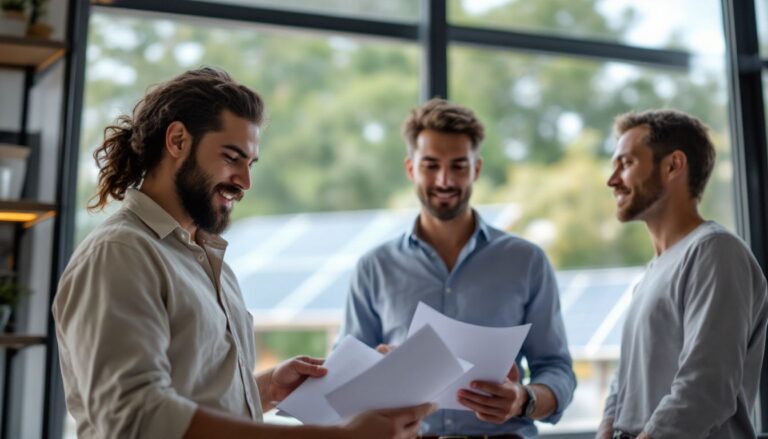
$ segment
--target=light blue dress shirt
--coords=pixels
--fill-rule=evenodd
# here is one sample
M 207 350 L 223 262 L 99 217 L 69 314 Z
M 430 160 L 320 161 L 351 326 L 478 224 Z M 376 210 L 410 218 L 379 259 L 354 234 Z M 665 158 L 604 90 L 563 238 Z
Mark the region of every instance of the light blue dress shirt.
M 452 271 L 448 269 L 436 251 L 416 234 L 418 218 L 411 231 L 374 249 L 359 260 L 353 276 L 345 310 L 345 320 L 340 336 L 351 334 L 373 348 L 381 343 L 400 344 L 406 338 L 409 325 L 418 303 L 422 301 L 447 316 L 468 323 L 494 327 L 512 326 L 531 323 L 532 327 L 516 361 L 519 367 L 522 357 L 526 358 L 530 371 L 531 383 L 542 383 L 552 390 L 557 400 L 557 411 L 543 421 L 555 423 L 571 400 L 576 384 L 561 314 L 555 275 L 543 251 L 534 244 L 487 225 L 475 211 L 476 229 L 462 250 Z M 501 425 L 480 421 L 472 411 L 441 410 L 425 419 L 421 434 L 436 435 L 486 435 L 514 433 L 528 437 L 536 437 L 537 429 L 528 418 L 513 418 Z

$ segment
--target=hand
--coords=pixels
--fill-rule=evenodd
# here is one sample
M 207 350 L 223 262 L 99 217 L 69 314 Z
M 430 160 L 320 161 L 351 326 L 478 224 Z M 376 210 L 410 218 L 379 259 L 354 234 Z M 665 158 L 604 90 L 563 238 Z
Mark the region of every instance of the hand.
M 595 439 L 611 439 L 613 432 L 613 418 L 604 418 L 599 425 L 598 430 L 596 434 Z
M 285 361 L 277 365 L 273 370 L 270 376 L 268 391 L 270 397 L 269 401 L 277 402 L 281 401 L 306 380 L 307 377 L 321 377 L 327 375 L 327 369 L 321 366 L 325 360 L 303 356 L 298 356 Z
M 437 410 L 436 404 L 428 403 L 412 407 L 371 411 L 364 413 L 353 418 L 343 429 L 347 438 L 384 439 L 405 439 L 416 438 L 419 432 L 422 419 Z
M 486 392 L 490 396 L 485 396 L 466 389 L 460 389 L 457 395 L 459 403 L 474 411 L 476 416 L 483 421 L 499 424 L 503 423 L 513 417 L 522 415 L 524 405 L 527 401 L 528 394 L 520 383 L 520 374 L 517 365 L 513 364 L 504 382 L 500 383 L 477 381 L 470 383 L 473 389 Z

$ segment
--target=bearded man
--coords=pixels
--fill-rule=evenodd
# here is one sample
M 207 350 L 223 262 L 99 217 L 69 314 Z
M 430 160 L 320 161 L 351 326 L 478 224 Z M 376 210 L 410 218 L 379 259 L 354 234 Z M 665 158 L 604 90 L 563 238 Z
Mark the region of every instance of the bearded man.
M 455 397 L 470 410 L 443 410 L 425 419 L 421 437 L 490 437 L 507 438 L 534 437 L 537 432 L 533 420 L 556 423 L 571 400 L 576 383 L 560 310 L 557 285 L 553 270 L 543 251 L 532 243 L 489 226 L 469 204 L 473 184 L 479 176 L 482 166 L 479 148 L 484 136 L 483 126 L 471 110 L 440 99 L 432 99 L 411 112 L 403 127 L 407 145 L 405 169 L 421 203 L 421 209 L 411 228 L 400 237 L 382 245 L 363 256 L 355 268 L 347 301 L 342 335 L 351 334 L 370 346 L 399 344 L 405 339 L 411 319 L 420 300 L 453 319 L 479 325 L 501 327 L 532 323 L 532 328 L 505 382 L 475 382 L 472 389 L 462 389 Z M 530 373 L 530 383 L 523 385 L 519 369 L 522 358 L 526 358 Z
M 228 244 L 219 235 L 227 226 L 233 206 L 251 186 L 250 167 L 257 161 L 264 104 L 257 94 L 222 71 L 206 68 L 187 72 L 152 89 L 137 105 L 132 116 L 122 116 L 116 126 L 107 127 L 107 138 L 94 155 L 100 168 L 98 192 L 91 208 L 102 208 L 111 198 L 123 200 L 122 207 L 95 230 L 79 246 L 61 277 L 53 308 L 68 410 L 76 420 L 78 438 L 296 438 L 357 438 L 406 439 L 417 434 L 420 419 L 433 410 L 431 404 L 362 414 L 340 427 L 288 427 L 261 423 L 263 413 L 288 395 L 308 377 L 321 377 L 327 372 L 319 358 L 295 357 L 269 370 L 254 375 L 255 353 L 252 318 L 246 309 L 237 281 L 223 257 Z
M 618 219 L 622 222 L 637 220 L 645 222 L 656 252 L 642 279 L 636 286 L 623 329 L 619 369 L 612 383 L 598 437 L 602 439 L 741 438 L 756 438 L 750 417 L 755 402 L 764 351 L 768 295 L 765 278 L 749 249 L 740 239 L 713 221 L 705 221 L 697 209 L 714 164 L 715 151 L 704 124 L 694 117 L 671 109 L 623 114 L 614 121 L 619 138 L 613 159 L 614 170 L 607 182 L 615 194 Z

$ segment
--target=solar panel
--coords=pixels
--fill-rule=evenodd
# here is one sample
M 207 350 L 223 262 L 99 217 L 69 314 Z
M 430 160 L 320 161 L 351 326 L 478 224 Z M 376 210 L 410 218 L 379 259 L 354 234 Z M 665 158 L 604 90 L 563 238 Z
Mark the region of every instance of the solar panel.
M 283 327 L 292 323 L 312 321 L 327 327 L 339 325 L 352 272 L 359 257 L 372 248 L 405 232 L 414 221 L 417 210 L 369 210 L 352 212 L 306 213 L 291 215 L 255 217 L 237 221 L 224 236 L 230 243 L 226 258 L 240 281 L 246 305 L 262 328 L 271 324 Z M 561 297 L 561 307 L 570 347 L 575 356 L 617 356 L 623 321 L 632 285 L 642 272 L 642 267 L 621 268 L 560 271 L 556 273 Z M 520 215 L 515 205 L 500 205 L 476 206 L 485 220 L 496 227 L 506 228 Z

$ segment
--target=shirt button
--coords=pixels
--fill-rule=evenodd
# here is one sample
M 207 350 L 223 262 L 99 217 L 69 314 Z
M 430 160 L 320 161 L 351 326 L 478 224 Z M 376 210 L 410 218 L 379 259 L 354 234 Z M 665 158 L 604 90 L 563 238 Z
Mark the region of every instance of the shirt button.
M 449 427 L 453 425 L 453 421 L 450 419 L 446 419 L 445 424 Z
M 453 290 L 449 287 L 446 287 L 445 290 L 445 292 L 450 294 L 452 291 Z
M 197 258 L 198 261 L 202 262 L 204 260 L 204 256 L 203 255 L 199 255 Z

